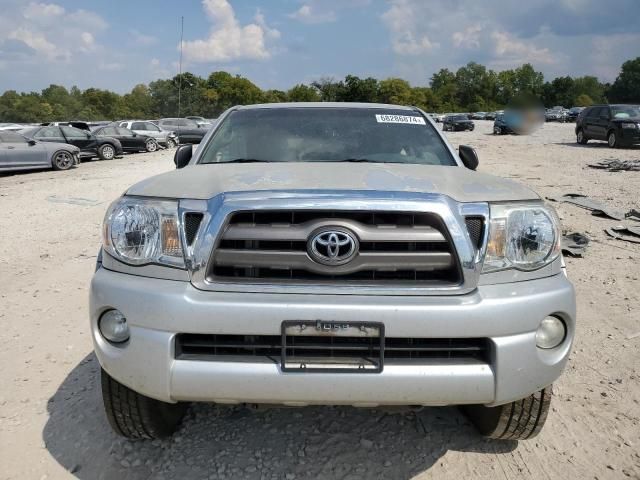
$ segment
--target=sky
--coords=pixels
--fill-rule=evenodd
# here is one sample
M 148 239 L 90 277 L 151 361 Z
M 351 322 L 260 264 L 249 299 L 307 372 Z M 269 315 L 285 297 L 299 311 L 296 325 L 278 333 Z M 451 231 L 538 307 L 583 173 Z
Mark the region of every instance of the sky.
M 246 76 L 263 89 L 285 89 L 325 77 L 340 79 L 349 74 L 379 78 L 402 77 L 416 85 L 428 85 L 430 76 L 441 68 L 455 69 L 473 60 L 495 70 L 510 69 L 528 61 L 549 80 L 562 75 L 595 75 L 603 81 L 614 81 L 623 61 L 640 56 L 640 0 L 391 0 L 107 0 L 100 2 L 73 0 L 30 1 L 26 0 L 0 0 L 0 90 L 38 91 L 50 84 L 104 88 L 124 93 L 140 83 L 173 76 L 178 72 L 180 49 L 180 17 L 184 16 L 183 70 L 206 76 L 212 71 L 223 70 Z

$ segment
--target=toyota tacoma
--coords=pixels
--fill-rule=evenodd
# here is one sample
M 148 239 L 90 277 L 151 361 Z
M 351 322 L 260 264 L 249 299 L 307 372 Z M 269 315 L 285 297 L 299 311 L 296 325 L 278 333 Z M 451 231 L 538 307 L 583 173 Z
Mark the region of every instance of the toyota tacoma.
M 103 225 L 103 243 L 90 291 L 90 322 L 95 351 L 101 366 L 101 386 L 107 417 L 115 432 L 130 438 L 155 438 L 170 435 L 178 428 L 189 402 L 213 402 L 221 404 L 348 405 L 361 407 L 458 405 L 484 436 L 501 439 L 528 439 L 540 432 L 550 408 L 551 388 L 567 362 L 575 330 L 575 293 L 565 273 L 560 247 L 560 226 L 555 211 L 522 184 L 476 172 L 479 157 L 468 145 L 455 151 L 429 117 L 419 108 L 378 104 L 292 103 L 239 106 L 226 111 L 195 152 L 189 144 L 175 152 L 176 170 L 144 180 L 130 188 L 108 208 Z

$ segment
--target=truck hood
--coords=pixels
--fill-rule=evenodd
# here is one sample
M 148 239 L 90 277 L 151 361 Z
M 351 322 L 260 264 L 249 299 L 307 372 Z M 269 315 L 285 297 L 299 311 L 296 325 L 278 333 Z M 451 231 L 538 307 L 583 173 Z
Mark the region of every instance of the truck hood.
M 252 191 L 299 190 L 368 190 L 398 192 L 412 192 L 444 194 L 459 202 L 507 201 L 536 200 L 540 198 L 535 192 L 516 182 L 454 166 L 431 166 L 410 164 L 338 163 L 283 163 L 219 164 L 199 164 L 151 177 L 136 184 L 127 191 L 127 195 L 185 199 L 209 199 L 221 193 Z

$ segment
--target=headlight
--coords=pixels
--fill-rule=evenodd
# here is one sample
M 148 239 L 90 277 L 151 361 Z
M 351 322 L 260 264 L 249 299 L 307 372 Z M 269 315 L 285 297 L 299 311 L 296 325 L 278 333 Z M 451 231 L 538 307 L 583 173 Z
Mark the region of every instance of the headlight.
M 132 197 L 123 197 L 111 205 L 106 214 L 103 227 L 103 244 L 106 251 L 119 260 L 130 265 L 161 264 L 178 267 L 184 267 L 184 257 L 178 227 L 177 201 L 151 200 Z
M 538 269 L 550 263 L 560 255 L 560 232 L 559 221 L 555 212 L 551 207 L 543 205 L 492 205 L 489 229 L 489 239 L 483 267 L 483 273 L 511 268 L 527 271 Z
M 634 129 L 638 128 L 638 125 L 635 123 L 627 122 L 623 122 L 625 123 L 621 123 L 621 127 L 627 129 Z

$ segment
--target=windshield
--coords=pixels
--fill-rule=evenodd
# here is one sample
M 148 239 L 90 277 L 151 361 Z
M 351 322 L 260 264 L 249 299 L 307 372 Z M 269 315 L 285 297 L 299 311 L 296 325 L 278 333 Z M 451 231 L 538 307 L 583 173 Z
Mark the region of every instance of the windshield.
M 457 121 L 465 121 L 469 118 L 463 115 L 457 115 L 455 116 L 450 117 L 450 120 Z
M 614 118 L 636 118 L 640 117 L 640 106 L 636 105 L 619 105 L 615 106 L 611 106 L 612 113 Z
M 298 162 L 362 161 L 435 165 L 456 165 L 454 159 L 433 127 L 419 113 L 407 110 L 360 108 L 260 108 L 234 111 L 227 116 L 203 152 L 199 163 L 220 163 L 237 161 Z

